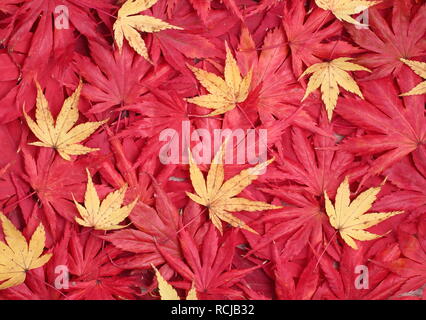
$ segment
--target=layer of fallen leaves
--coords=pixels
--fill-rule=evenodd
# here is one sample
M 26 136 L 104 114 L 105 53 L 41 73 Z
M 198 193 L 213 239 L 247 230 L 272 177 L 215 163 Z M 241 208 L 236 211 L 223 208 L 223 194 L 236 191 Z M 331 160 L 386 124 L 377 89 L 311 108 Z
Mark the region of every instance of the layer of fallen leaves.
M 1 0 L 0 9 L 0 299 L 189 299 L 426 299 L 426 4 L 421 0 L 211 0 L 75 0 L 49 1 Z M 256 133 L 254 140 L 243 134 L 218 145 L 207 139 L 218 129 Z M 160 156 L 168 143 L 179 142 L 179 163 L 165 163 Z M 196 162 L 200 143 L 211 149 L 208 164 Z M 235 153 L 236 145 L 246 145 L 245 160 Z M 256 146 L 266 143 L 266 153 L 261 162 Z M 175 132 L 170 141 L 164 141 L 164 132 Z M 261 130 L 267 130 L 267 139 L 261 139 Z M 368 278 L 359 278 L 368 269 Z

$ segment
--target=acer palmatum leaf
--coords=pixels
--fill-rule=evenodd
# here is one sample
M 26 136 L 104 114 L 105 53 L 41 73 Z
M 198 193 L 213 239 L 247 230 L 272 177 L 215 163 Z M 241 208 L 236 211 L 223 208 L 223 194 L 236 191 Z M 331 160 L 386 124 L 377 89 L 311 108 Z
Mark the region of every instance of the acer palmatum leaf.
M 359 13 L 380 2 L 381 1 L 357 0 L 315 0 L 315 2 L 320 8 L 325 10 L 329 10 L 335 15 L 337 19 L 341 20 L 360 26 L 365 26 L 350 16 Z
M 234 227 L 238 227 L 254 233 L 258 233 L 248 226 L 241 220 L 230 213 L 233 211 L 258 211 L 274 209 L 278 209 L 282 207 L 258 201 L 255 201 L 243 198 L 235 197 L 254 180 L 257 179 L 260 172 L 266 168 L 274 159 L 271 159 L 251 168 L 243 170 L 238 174 L 224 182 L 224 167 L 223 162 L 225 142 L 216 154 L 210 166 L 210 169 L 206 180 L 194 160 L 191 152 L 189 152 L 190 178 L 196 194 L 185 192 L 190 199 L 208 208 L 210 218 L 215 227 L 221 232 L 223 232 L 222 221 L 227 222 Z
M 190 102 L 202 107 L 215 110 L 214 111 L 205 116 L 211 116 L 225 113 L 235 108 L 237 104 L 245 101 L 248 95 L 252 77 L 252 71 L 249 71 L 246 76 L 242 77 L 238 65 L 229 48 L 226 44 L 226 57 L 224 73 L 224 79 L 210 72 L 188 65 L 188 66 L 194 74 L 197 79 L 209 92 L 209 94 L 186 99 L 186 101 Z
M 401 58 L 400 60 L 410 67 L 415 73 L 424 79 L 426 79 L 426 63 L 418 61 L 409 60 Z M 426 94 L 426 80 L 425 80 L 419 84 L 408 92 L 401 94 L 401 96 L 417 95 Z
M 364 241 L 367 240 L 372 240 L 380 237 L 380 235 L 374 234 L 364 230 L 379 223 L 395 215 L 403 213 L 403 211 L 396 211 L 384 213 L 373 213 L 365 214 L 371 207 L 381 189 L 380 187 L 371 188 L 361 193 L 351 203 L 350 198 L 350 192 L 348 178 L 346 177 L 337 190 L 334 206 L 331 202 L 326 192 L 324 192 L 326 213 L 329 217 L 331 225 L 338 231 L 345 242 L 354 249 L 359 248 L 353 239 Z
M 110 193 L 101 202 L 95 188 L 89 171 L 87 169 L 87 175 L 88 179 L 84 202 L 84 207 L 74 200 L 74 202 L 82 218 L 76 217 L 75 221 L 79 224 L 86 227 L 92 227 L 96 230 L 114 230 L 126 227 L 127 226 L 118 224 L 127 218 L 139 199 L 137 198 L 127 206 L 122 206 L 127 189 L 127 185 L 125 185 L 120 189 Z
M 0 241 L 0 281 L 5 281 L 0 284 L 0 289 L 4 289 L 21 284 L 25 281 L 27 271 L 41 267 L 48 262 L 52 255 L 53 254 L 42 254 L 45 244 L 45 233 L 43 225 L 41 223 L 34 232 L 28 244 L 27 241 L 23 235 L 2 212 L 0 214 L 0 218 L 6 242 L 7 243 Z
M 357 28 L 353 25 L 347 25 L 345 26 L 354 42 L 367 51 L 356 58 L 356 62 L 361 64 L 374 71 L 365 79 L 379 79 L 390 75 L 396 76 L 400 73 L 401 69 L 404 64 L 400 61 L 401 58 L 410 59 L 421 57 L 424 53 L 426 49 L 425 32 L 426 34 L 426 4 L 415 6 L 411 0 L 399 0 L 397 1 L 392 1 L 392 18 L 387 14 L 380 10 L 374 7 L 369 9 L 368 14 L 368 28 Z
M 400 296 L 419 289 L 423 287 L 426 282 L 426 230 L 425 215 L 419 217 L 416 224 L 417 230 L 414 234 L 400 230 L 398 238 L 402 256 L 397 259 L 388 262 L 387 267 L 402 278 L 404 282 L 397 295 Z M 426 296 L 425 291 L 419 291 L 424 300 Z
M 180 300 L 180 298 L 177 293 L 175 289 L 167 282 L 155 266 L 152 266 L 155 271 L 156 278 L 158 283 L 158 287 L 161 299 L 162 300 Z M 194 287 L 192 287 L 188 293 L 186 299 L 187 300 L 197 300 L 197 296 L 196 291 Z
M 357 95 L 363 99 L 363 96 L 355 80 L 349 75 L 348 71 L 366 71 L 370 72 L 370 70 L 354 63 L 347 62 L 353 58 L 341 57 L 328 62 L 318 63 L 307 68 L 300 77 L 301 78 L 308 74 L 312 74 L 309 80 L 305 94 L 301 101 L 304 101 L 308 95 L 317 89 L 321 87 L 322 99 L 326 107 L 328 119 L 331 120 L 335 106 L 336 108 L 339 91 L 338 85 L 344 88 L 344 89 Z
M 346 120 L 365 130 L 365 134 L 345 138 L 339 148 L 357 155 L 374 155 L 375 157 L 369 165 L 368 171 L 370 175 L 378 174 L 414 151 L 423 149 L 426 138 L 426 119 L 424 115 L 424 103 L 421 96 L 415 96 L 400 98 L 392 79 L 388 77 L 380 80 L 364 81 L 360 83 L 365 100 L 361 100 L 348 97 L 339 100 L 336 112 Z M 417 77 L 409 68 L 403 68 L 400 73 L 402 84 L 411 83 Z M 354 112 L 354 105 L 357 105 L 362 112 Z
M 114 31 L 114 37 L 117 45 L 120 51 L 122 50 L 124 37 L 128 42 L 129 44 L 136 52 L 147 60 L 151 62 L 145 43 L 139 32 L 157 32 L 168 29 L 176 29 L 181 30 L 182 28 L 168 24 L 168 23 L 156 18 L 146 15 L 135 15 L 140 12 L 148 9 L 154 5 L 158 0 L 127 0 L 118 11 L 118 17 L 113 27 Z
M 45 97 L 39 84 L 36 83 L 37 89 L 36 112 L 36 121 L 29 117 L 24 109 L 24 115 L 28 125 L 33 133 L 40 141 L 29 144 L 37 146 L 53 148 L 58 152 L 60 156 L 66 160 L 71 160 L 71 155 L 80 155 L 95 151 L 100 149 L 86 147 L 78 143 L 89 137 L 98 127 L 109 121 L 89 122 L 81 124 L 74 127 L 79 117 L 78 105 L 82 83 L 80 82 L 74 93 L 64 101 L 62 108 L 55 122 L 49 108 L 48 102 Z

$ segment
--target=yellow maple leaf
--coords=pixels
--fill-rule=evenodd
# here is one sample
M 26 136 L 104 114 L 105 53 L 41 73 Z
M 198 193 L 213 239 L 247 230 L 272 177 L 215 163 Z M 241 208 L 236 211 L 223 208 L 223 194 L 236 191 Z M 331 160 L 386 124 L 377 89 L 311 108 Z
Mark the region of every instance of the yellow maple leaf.
M 168 29 L 184 30 L 182 28 L 169 24 L 157 18 L 145 15 L 136 15 L 139 13 L 152 7 L 158 0 L 127 0 L 118 11 L 118 17 L 113 26 L 115 40 L 120 52 L 122 48 L 124 38 L 128 41 L 129 45 L 140 55 L 151 63 L 145 43 L 139 32 L 146 32 L 150 33 L 157 32 Z
M 374 213 L 364 214 L 369 210 L 376 199 L 377 194 L 381 191 L 381 187 L 371 188 L 363 192 L 350 203 L 350 192 L 348 178 L 346 177 L 337 190 L 334 207 L 325 191 L 324 191 L 326 212 L 329 217 L 331 225 L 338 230 L 343 240 L 352 248 L 357 249 L 357 245 L 353 239 L 364 241 L 365 240 L 373 240 L 382 236 L 371 233 L 364 230 L 381 222 L 392 216 L 402 213 L 404 211 L 396 211 L 384 213 Z
M 400 60 L 407 65 L 418 75 L 424 79 L 426 79 L 426 63 L 418 61 L 409 60 L 401 58 Z M 426 94 L 426 81 L 423 81 L 416 86 L 408 92 L 402 94 L 399 96 L 404 96 L 417 95 Z
M 180 298 L 176 291 L 164 278 L 160 273 L 155 266 L 151 265 L 155 271 L 156 277 L 158 283 L 158 287 L 161 299 L 162 300 L 180 300 Z M 186 300 L 198 300 L 196 290 L 194 286 L 194 284 L 187 295 Z
M 45 244 L 45 231 L 41 222 L 31 237 L 29 245 L 23 235 L 12 223 L 7 217 L 0 212 L 0 219 L 5 237 L 5 242 L 0 241 L 0 282 L 5 281 L 0 284 L 0 289 L 4 289 L 21 284 L 25 281 L 27 271 L 41 267 L 51 258 L 52 254 L 42 254 Z
M 209 217 L 216 228 L 222 233 L 222 220 L 234 227 L 238 227 L 256 233 L 258 233 L 248 226 L 241 220 L 232 215 L 230 211 L 248 211 L 252 212 L 257 211 L 282 208 L 279 206 L 272 205 L 259 201 L 254 201 L 243 198 L 235 197 L 245 188 L 253 182 L 258 176 L 274 159 L 271 159 L 251 168 L 243 170 L 237 175 L 224 182 L 223 152 L 225 144 L 223 144 L 215 156 L 210 166 L 206 181 L 201 171 L 195 163 L 190 151 L 189 153 L 190 175 L 191 181 L 196 194 L 186 192 L 189 198 L 209 209 Z
M 338 85 L 339 85 L 349 92 L 356 94 L 363 99 L 363 96 L 357 84 L 347 71 L 366 71 L 371 72 L 369 69 L 348 61 L 353 59 L 346 57 L 341 57 L 328 62 L 319 63 L 312 65 L 305 70 L 299 78 L 299 79 L 308 74 L 313 73 L 309 80 L 305 94 L 301 101 L 304 101 L 308 95 L 320 87 L 321 87 L 322 99 L 326 107 L 329 120 L 331 120 L 333 111 L 336 106 L 339 93 Z
M 194 74 L 199 82 L 208 90 L 210 94 L 185 99 L 189 102 L 202 107 L 216 110 L 205 116 L 210 116 L 222 114 L 235 108 L 237 104 L 245 101 L 248 95 L 252 77 L 252 70 L 249 71 L 245 77 L 242 77 L 236 61 L 227 44 L 226 47 L 226 58 L 224 72 L 224 79 L 214 74 L 198 68 L 188 65 L 188 66 Z
M 74 202 L 82 218 L 75 217 L 76 222 L 81 225 L 87 227 L 92 227 L 97 230 L 113 230 L 123 228 L 127 226 L 119 225 L 128 216 L 136 204 L 138 199 L 137 197 L 132 203 L 122 207 L 122 205 L 127 188 L 126 184 L 120 189 L 108 194 L 101 203 L 95 188 L 89 171 L 87 170 L 88 179 L 84 202 L 85 207 L 81 206 L 74 198 Z
M 356 25 L 363 26 L 367 25 L 362 24 L 353 18 L 352 19 L 351 15 L 359 13 L 376 4 L 381 1 L 354 0 L 315 0 L 317 6 L 324 10 L 330 10 L 334 14 L 337 19 L 342 20 Z
M 77 125 L 73 128 L 79 117 L 79 112 L 77 107 L 82 86 L 81 81 L 74 93 L 64 101 L 62 108 L 57 118 L 55 123 L 52 115 L 49 109 L 48 103 L 39 84 L 36 82 L 37 89 L 36 108 L 36 122 L 23 110 L 24 116 L 30 129 L 40 141 L 29 144 L 44 147 L 49 147 L 55 149 L 63 159 L 70 160 L 70 155 L 82 155 L 100 149 L 86 147 L 78 143 L 90 136 L 96 129 L 108 120 L 96 122 L 89 122 Z

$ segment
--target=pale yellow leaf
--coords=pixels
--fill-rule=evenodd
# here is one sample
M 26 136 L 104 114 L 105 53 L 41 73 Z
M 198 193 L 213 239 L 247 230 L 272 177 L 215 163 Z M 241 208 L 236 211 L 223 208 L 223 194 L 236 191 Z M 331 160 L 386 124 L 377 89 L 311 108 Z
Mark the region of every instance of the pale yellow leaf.
M 210 200 L 217 192 L 218 192 L 222 185 L 224 181 L 224 166 L 223 168 L 224 149 L 227 143 L 228 142 L 224 142 L 220 147 L 218 151 L 215 155 L 211 163 L 209 171 L 207 177 L 207 190 L 208 194 L 207 195 Z
M 36 106 L 37 106 L 35 115 L 37 124 L 43 134 L 48 142 L 53 143 L 55 142 L 56 132 L 54 125 L 53 117 L 49 109 L 48 103 L 38 82 L 36 82 L 37 92 L 36 102 Z
M 122 6 L 119 10 L 118 15 L 121 16 L 125 16 L 137 14 L 143 11 L 148 9 L 158 2 L 158 0 L 127 0 Z
M 148 62 L 152 63 L 151 59 L 150 59 L 148 54 L 148 50 L 142 37 L 138 31 L 127 25 L 123 25 L 122 28 L 123 33 L 131 48 L 132 48 L 140 55 L 145 58 Z
M 250 87 L 252 81 L 253 71 L 254 70 L 250 69 L 246 76 L 245 76 L 240 84 L 240 87 L 238 92 L 236 96 L 236 100 L 240 102 L 242 102 L 246 100 L 248 96 Z
M 359 13 L 372 6 L 380 2 L 380 1 L 355 0 L 315 0 L 317 6 L 324 10 L 329 10 L 335 15 L 337 19 L 341 20 L 357 25 L 363 25 L 350 16 Z
M 331 121 L 333 111 L 337 103 L 338 96 L 339 94 L 339 90 L 337 82 L 332 72 L 330 66 L 325 73 L 323 82 L 321 83 L 321 87 L 322 99 L 325 105 L 328 117 Z
M 273 205 L 259 201 L 255 201 L 243 198 L 234 197 L 232 198 L 227 198 L 222 201 L 218 200 L 216 203 L 222 208 L 227 211 L 248 211 L 250 212 L 276 209 L 282 208 L 281 207 Z
M 234 107 L 236 105 L 231 101 L 229 101 L 226 97 L 212 94 L 207 94 L 205 95 L 198 96 L 191 98 L 187 98 L 186 101 L 197 105 L 204 108 L 214 109 L 217 110 L 222 109 L 229 105 Z
M 78 119 L 79 115 L 78 108 L 78 104 L 82 87 L 82 81 L 80 80 L 79 84 L 73 94 L 64 101 L 63 106 L 56 120 L 55 131 L 58 132 L 66 132 L 70 130 L 74 126 Z
M 42 255 L 45 244 L 45 232 L 42 223 L 37 227 L 32 236 L 29 245 L 22 234 L 3 213 L 0 213 L 0 219 L 5 237 L 6 243 L 0 241 L 0 281 L 5 281 L 0 284 L 0 289 L 4 289 L 21 284 L 25 281 L 27 271 L 41 267 L 51 258 L 51 254 Z
M 45 98 L 38 83 L 36 83 L 38 92 L 36 103 L 36 122 L 29 117 L 24 110 L 24 116 L 30 129 L 40 141 L 34 142 L 29 144 L 44 147 L 49 147 L 57 150 L 60 156 L 66 160 L 71 160 L 70 155 L 82 155 L 98 149 L 85 147 L 79 143 L 88 137 L 103 124 L 108 120 L 84 123 L 72 128 L 78 119 L 78 102 L 82 86 L 81 81 L 74 93 L 68 98 L 64 102 L 55 124 L 52 117 Z
M 192 71 L 199 82 L 213 95 L 227 98 L 226 100 L 231 101 L 230 96 L 232 95 L 232 91 L 230 89 L 227 85 L 224 79 L 221 78 L 215 74 L 190 65 L 187 66 Z
M 418 61 L 403 59 L 402 57 L 400 60 L 410 67 L 415 73 L 424 79 L 426 79 L 426 63 Z M 412 89 L 409 91 L 405 93 L 401 94 L 401 96 L 405 96 L 416 95 L 426 94 L 426 81 L 423 81 L 417 85 Z
M 183 30 L 182 28 L 172 25 L 157 18 L 149 16 L 141 15 L 137 16 L 126 17 L 124 22 L 133 28 L 141 32 L 153 33 L 168 29 Z
M 180 298 L 177 293 L 175 289 L 166 281 L 157 269 L 153 266 L 156 276 L 158 284 L 159 293 L 160 293 L 161 300 L 180 300 Z
M 91 135 L 98 128 L 108 120 L 96 122 L 89 122 L 77 125 L 66 133 L 62 133 L 62 132 L 58 135 L 57 146 L 59 148 L 64 145 L 71 145 L 81 141 L 85 139 Z
M 254 167 L 243 170 L 238 174 L 226 181 L 212 199 L 212 201 L 219 200 L 224 197 L 230 198 L 238 194 L 242 191 L 254 181 L 258 178 L 258 175 L 264 171 L 267 165 L 269 165 L 274 159 L 269 160 L 259 164 Z
M 126 225 L 118 225 L 128 217 L 136 204 L 138 199 L 137 198 L 132 202 L 126 206 L 122 206 L 127 188 L 127 184 L 121 188 L 108 194 L 103 201 L 100 201 L 89 172 L 87 170 L 88 176 L 88 181 L 86 189 L 85 197 L 83 206 L 74 200 L 77 209 L 81 217 L 75 217 L 76 222 L 81 225 L 87 227 L 92 227 L 97 230 L 114 230 L 126 227 Z
M 227 44 L 226 45 L 226 56 L 224 74 L 224 78 L 227 85 L 232 92 L 235 93 L 239 92 L 240 86 L 242 79 L 239 68 L 237 64 L 237 62 L 233 56 Z
M 96 214 L 99 210 L 100 206 L 100 200 L 98 196 L 97 192 L 94 186 L 90 173 L 88 169 L 86 169 L 88 180 L 85 195 L 84 201 L 86 208 L 84 208 L 87 213 L 88 216 L 92 216 Z
M 70 155 L 81 155 L 85 154 L 99 150 L 99 148 L 91 148 L 78 144 L 73 144 L 71 145 L 63 145 L 59 147 L 56 149 L 63 159 L 67 160 L 71 160 Z
M 235 108 L 238 103 L 242 103 L 247 99 L 252 79 L 252 70 L 249 71 L 246 76 L 242 77 L 239 67 L 227 44 L 226 45 L 226 55 L 223 79 L 215 74 L 189 65 L 187 66 L 194 74 L 203 87 L 208 90 L 209 94 L 186 99 L 187 101 L 198 105 L 205 108 L 208 108 L 216 110 L 206 116 L 211 116 L 223 114 Z
M 329 62 L 317 63 L 307 68 L 302 74 L 299 79 L 308 74 L 312 74 L 308 82 L 307 88 L 301 101 L 303 101 L 314 91 L 320 87 L 323 101 L 326 108 L 329 120 L 331 120 L 334 109 L 336 106 L 339 93 L 339 85 L 349 92 L 356 94 L 363 99 L 363 96 L 357 84 L 347 71 L 370 71 L 370 70 L 354 63 L 348 62 L 352 58 L 342 57 L 333 60 Z
M 194 189 L 197 194 L 198 195 L 203 199 L 209 199 L 206 186 L 206 182 L 205 182 L 203 174 L 196 164 L 191 152 L 189 149 L 189 152 L 190 178 Z
M 324 192 L 326 213 L 329 217 L 331 225 L 338 230 L 343 240 L 352 248 L 358 249 L 354 239 L 362 241 L 375 239 L 381 236 L 369 232 L 365 230 L 395 215 L 403 213 L 403 211 L 397 211 L 382 213 L 366 213 L 371 207 L 381 189 L 380 187 L 371 188 L 358 195 L 351 203 L 350 198 L 350 192 L 348 178 L 346 177 L 339 187 L 336 194 L 335 205 L 330 201 L 326 192 Z
M 182 28 L 169 24 L 157 18 L 146 15 L 135 15 L 153 6 L 158 0 L 127 0 L 122 6 L 118 12 L 118 17 L 113 26 L 115 41 L 120 51 L 120 53 L 123 45 L 123 36 L 127 40 L 130 46 L 141 56 L 151 63 L 145 43 L 138 31 L 143 32 L 148 32 L 150 33 L 159 32 L 163 30 L 172 29 L 182 30 Z
M 186 300 L 198 300 L 196 288 L 195 287 L 193 283 L 192 286 L 190 290 L 187 295 Z
M 207 183 L 201 171 L 194 162 L 191 155 L 190 160 L 190 178 L 196 194 L 187 193 L 188 197 L 195 202 L 201 204 L 209 209 L 209 217 L 214 226 L 222 233 L 222 224 L 221 220 L 227 222 L 232 226 L 237 227 L 256 233 L 256 231 L 249 227 L 241 220 L 232 215 L 229 211 L 257 211 L 282 208 L 262 202 L 241 198 L 233 198 L 238 194 L 262 173 L 265 169 L 267 165 L 273 161 L 273 158 L 249 169 L 242 170 L 239 174 L 224 182 L 224 173 L 223 162 L 225 143 L 219 149 L 214 158 L 207 176 Z
M 158 270 L 153 264 L 152 266 L 155 271 L 156 277 L 158 283 L 158 287 L 160 295 L 161 300 L 180 300 L 180 298 L 177 293 L 177 292 L 164 278 Z M 192 286 L 190 290 L 187 295 L 186 300 L 198 300 L 197 295 L 197 293 L 194 284 L 192 284 Z

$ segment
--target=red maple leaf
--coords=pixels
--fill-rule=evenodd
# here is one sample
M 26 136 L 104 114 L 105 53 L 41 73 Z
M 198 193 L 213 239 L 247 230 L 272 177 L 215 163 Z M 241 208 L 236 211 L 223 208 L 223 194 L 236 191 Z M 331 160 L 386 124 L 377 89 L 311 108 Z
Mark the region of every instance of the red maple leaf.
M 407 297 L 407 293 L 420 289 L 423 289 L 422 299 L 426 299 L 426 294 L 424 288 L 426 281 L 426 224 L 424 215 L 419 218 L 417 224 L 417 232 L 414 234 L 408 233 L 402 230 L 398 233 L 399 237 L 399 243 L 402 253 L 402 257 L 393 261 L 391 261 L 387 264 L 391 271 L 393 271 L 404 279 L 404 283 L 396 295 L 401 297 L 401 295 Z
M 372 7 L 368 9 L 368 28 L 361 28 L 347 24 L 346 27 L 352 38 L 357 44 L 369 51 L 357 58 L 357 62 L 373 71 L 374 72 L 365 79 L 377 79 L 391 75 L 395 76 L 400 72 L 403 65 L 399 58 L 411 59 L 424 55 L 426 48 L 425 31 L 426 33 L 426 9 L 425 5 L 413 5 L 411 0 L 402 0 L 398 1 L 393 1 L 392 12 L 392 18 L 389 23 L 385 16 L 380 9 Z
M 373 85 L 369 82 L 362 82 L 361 87 L 366 100 L 364 101 L 357 98 L 351 98 L 347 97 L 339 100 L 336 110 L 342 117 L 364 130 L 364 134 L 346 138 L 340 149 L 359 155 L 376 155 L 368 170 L 369 174 L 376 174 L 381 172 L 418 148 L 422 149 L 426 140 L 426 119 L 423 114 L 424 101 L 422 96 L 405 98 L 401 100 L 398 96 L 398 92 L 391 79 L 385 78 L 380 80 L 375 80 Z M 403 68 L 400 80 L 406 84 L 414 81 L 414 76 Z M 354 112 L 353 105 L 358 105 L 358 112 Z M 405 79 L 401 80 L 404 75 Z

